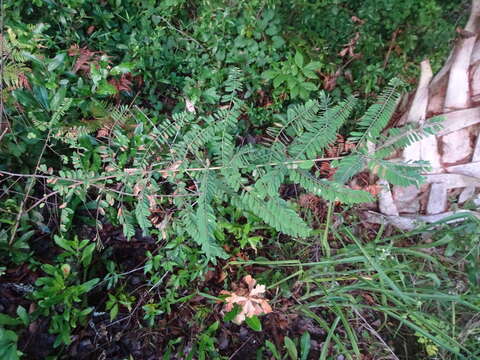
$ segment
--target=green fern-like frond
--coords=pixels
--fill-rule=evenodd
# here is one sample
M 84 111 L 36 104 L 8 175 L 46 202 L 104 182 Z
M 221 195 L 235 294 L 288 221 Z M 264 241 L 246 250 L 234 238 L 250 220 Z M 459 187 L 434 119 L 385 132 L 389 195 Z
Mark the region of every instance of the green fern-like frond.
M 21 63 L 17 63 L 9 61 L 4 63 L 3 70 L 3 80 L 7 88 L 10 88 L 10 90 L 18 89 L 21 85 L 21 79 L 20 81 L 22 75 L 31 71 L 28 67 Z
M 347 183 L 351 178 L 360 172 L 365 168 L 366 164 L 364 157 L 360 154 L 352 154 L 354 155 L 347 156 L 339 160 L 332 162 L 332 167 L 337 169 L 333 177 L 333 181 L 343 184 Z
M 58 126 L 60 122 L 60 121 L 65 115 L 65 114 L 70 108 L 73 102 L 73 98 L 65 98 L 63 102 L 59 105 L 57 109 L 55 109 L 50 121 L 50 126 Z
M 247 161 L 245 158 L 245 153 L 248 153 L 249 149 L 245 148 L 246 149 L 239 149 L 230 159 L 230 161 L 223 166 L 220 171 L 223 176 L 224 180 L 234 191 L 238 191 L 242 184 L 242 177 L 241 170 L 247 166 Z
M 266 200 L 261 196 L 252 191 L 253 192 L 245 192 L 240 195 L 239 198 L 232 198 L 232 200 L 237 206 L 253 213 L 263 219 L 266 223 L 283 233 L 293 236 L 306 237 L 310 234 L 311 230 L 308 226 L 288 204 L 286 201 L 278 197 Z
M 21 77 L 32 70 L 26 65 L 26 59 L 21 50 L 15 46 L 12 42 L 11 36 L 8 38 L 0 34 L 0 39 L 2 51 L 1 57 L 2 65 L 2 80 L 9 91 L 19 88 L 21 85 Z
M 376 149 L 376 157 L 380 158 L 385 158 L 389 156 L 397 150 L 401 150 L 408 146 L 429 136 L 432 136 L 442 129 L 443 116 L 438 116 L 430 119 L 423 124 L 415 123 L 409 123 L 400 128 L 390 128 L 386 136 L 380 136 L 378 142 Z
M 308 125 L 315 122 L 318 116 L 318 113 L 320 109 L 320 105 L 318 101 L 314 100 L 310 100 L 306 103 L 291 106 L 287 111 L 286 118 L 282 119 L 276 126 L 270 127 L 267 131 L 268 135 L 271 137 L 272 143 L 284 140 L 285 134 L 289 128 L 293 128 L 296 133 L 299 133 Z
M 237 126 L 237 122 L 241 113 L 240 111 L 241 103 L 234 103 L 230 109 L 221 109 L 215 113 L 214 117 L 216 120 L 216 131 L 219 135 L 219 140 L 220 149 L 212 148 L 219 154 L 219 165 L 224 166 L 228 166 L 228 165 L 235 153 L 235 141 L 233 133 Z
M 118 213 L 118 219 L 120 224 L 122 225 L 123 233 L 127 239 L 128 240 L 130 240 L 135 234 L 134 223 L 134 219 L 132 215 L 129 211 L 122 207 L 120 211 Z
M 151 223 L 149 219 L 147 218 L 151 215 L 150 214 L 148 199 L 144 196 L 138 198 L 135 208 L 135 217 L 139 226 L 143 230 L 144 234 L 147 234 L 150 227 L 151 227 Z
M 323 152 L 324 149 L 335 141 L 337 133 L 339 129 L 349 117 L 355 104 L 355 98 L 351 97 L 341 103 L 328 110 L 317 120 L 307 125 L 307 131 L 295 139 L 289 147 L 289 152 L 292 157 L 296 159 L 313 159 Z
M 368 160 L 368 168 L 379 177 L 386 180 L 390 183 L 394 185 L 404 186 L 415 185 L 417 186 L 423 182 L 425 178 L 420 174 L 430 169 L 427 162 L 420 161 L 408 163 L 396 162 L 374 158 Z
M 349 204 L 364 203 L 373 201 L 373 197 L 367 192 L 359 190 L 352 190 L 338 183 L 332 182 L 325 179 L 318 179 L 311 174 L 304 170 L 292 170 L 289 174 L 291 180 L 294 182 L 299 184 L 308 191 L 328 201 L 339 201 L 343 203 Z
M 351 139 L 353 142 L 357 142 L 359 147 L 369 141 L 376 143 L 377 139 L 394 113 L 398 102 L 400 98 L 400 94 L 399 89 L 403 86 L 403 82 L 395 77 L 389 83 L 386 89 L 379 96 L 376 103 L 369 107 L 358 123 L 357 126 L 357 130 L 351 134 Z
M 0 35 L 0 39 L 3 52 L 2 56 L 8 61 L 12 61 L 16 63 L 24 63 L 28 60 L 24 53 L 22 48 L 22 44 L 16 39 L 16 36 L 12 29 L 8 29 L 6 34 Z
M 226 93 L 222 98 L 222 102 L 232 102 L 237 99 L 238 94 L 242 92 L 243 90 L 242 72 L 238 67 L 233 67 L 229 69 L 229 74 L 227 79 L 224 84 Z
M 279 189 L 281 185 L 284 181 L 285 176 L 287 172 L 285 167 L 280 166 L 276 166 L 268 171 L 255 182 L 255 188 L 259 195 L 263 196 L 267 196 L 274 197 L 278 196 Z
M 203 149 L 209 142 L 218 143 L 217 138 L 223 138 L 224 143 L 222 144 L 220 152 L 225 152 L 224 157 L 228 156 L 228 151 L 232 149 L 233 145 L 233 137 L 229 136 L 229 131 L 235 127 L 239 114 L 238 104 L 234 104 L 230 110 L 222 109 L 217 112 L 212 116 L 208 116 L 201 119 L 203 124 L 205 125 L 193 124 L 183 137 L 182 141 L 174 145 L 174 154 L 177 159 L 184 159 L 190 153 L 199 157 L 198 154 L 199 150 Z
M 133 115 L 129 107 L 125 105 L 121 105 L 119 106 L 115 106 L 110 108 L 109 114 L 111 118 L 113 121 L 113 126 L 117 126 L 121 127 L 125 125 L 133 116 Z
M 185 160 L 188 153 L 193 154 L 195 157 L 200 158 L 199 150 L 210 141 L 214 140 L 216 134 L 214 121 L 212 117 L 206 118 L 207 126 L 203 127 L 197 124 L 190 125 L 190 130 L 184 135 L 182 141 L 175 144 L 172 148 L 172 156 L 173 160 Z
M 205 171 L 201 179 L 200 191 L 200 195 L 198 199 L 197 208 L 193 218 L 198 230 L 193 236 L 193 238 L 201 247 L 207 258 L 212 259 L 219 257 L 224 258 L 226 255 L 222 248 L 218 244 L 215 238 L 214 233 L 216 226 L 216 217 L 212 205 L 213 198 L 218 189 L 218 183 L 214 174 L 209 171 Z
M 192 124 L 195 120 L 194 114 L 189 112 L 184 111 L 184 112 L 173 114 L 172 119 L 166 119 L 159 124 L 153 127 L 152 132 L 156 139 L 159 144 L 164 145 L 171 147 L 176 138 L 178 138 L 182 132 L 188 125 Z

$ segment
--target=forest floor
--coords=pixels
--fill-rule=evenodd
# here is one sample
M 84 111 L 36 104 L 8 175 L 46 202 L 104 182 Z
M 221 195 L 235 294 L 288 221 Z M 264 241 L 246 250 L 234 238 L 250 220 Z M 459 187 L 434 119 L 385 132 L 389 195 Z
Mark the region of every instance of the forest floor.
M 365 115 L 400 78 L 403 93 L 416 87 L 420 61 L 428 57 L 436 72 L 447 58 L 458 28 L 466 24 L 469 1 L 425 0 L 310 1 L 306 0 L 197 1 L 71 0 L 58 1 L 18 0 L 3 5 L 0 142 L 0 360 L 25 359 L 336 359 L 366 360 L 383 359 L 480 359 L 480 221 L 473 217 L 453 226 L 444 221 L 407 232 L 365 221 L 364 212 L 376 208 L 377 187 L 371 174 L 359 168 L 350 187 L 335 182 L 343 158 L 352 159 L 364 139 L 355 132 Z M 350 113 L 332 132 L 324 144 L 311 150 L 308 135 L 330 114 L 324 107 Z M 312 177 L 327 190 L 318 191 Z M 297 155 L 290 158 L 274 157 L 285 153 Z M 263 195 L 256 203 L 253 194 Z

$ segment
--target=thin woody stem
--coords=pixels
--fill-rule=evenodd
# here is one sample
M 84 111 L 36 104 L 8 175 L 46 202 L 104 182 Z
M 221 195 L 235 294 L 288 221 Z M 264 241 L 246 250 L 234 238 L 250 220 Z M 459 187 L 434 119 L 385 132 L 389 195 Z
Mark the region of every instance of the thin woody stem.
M 155 173 L 168 174 L 182 171 L 187 172 L 194 172 L 215 170 L 219 170 L 226 167 L 216 166 L 214 167 L 205 167 L 181 169 L 144 170 L 140 169 L 125 169 L 125 171 L 110 175 L 91 178 L 89 179 L 75 179 L 63 177 L 34 174 L 23 174 L 0 170 L 0 175 L 23 178 L 35 178 L 46 179 L 51 182 L 64 181 L 73 182 L 66 188 L 70 189 L 87 184 L 100 190 L 113 192 L 127 196 L 137 196 L 135 194 L 105 187 L 94 183 L 97 182 L 112 179 L 119 177 L 124 177 L 126 173 L 130 175 L 137 174 L 146 174 Z M 283 162 L 276 162 L 261 164 L 254 166 L 257 168 L 268 166 L 285 165 L 291 165 L 303 163 L 311 161 L 330 161 L 340 159 L 343 157 L 328 157 L 326 158 L 320 158 L 305 160 L 294 160 Z M 57 195 L 60 191 L 57 190 L 50 193 L 37 200 L 34 204 L 24 211 L 22 213 L 27 213 L 51 197 Z M 168 198 L 181 197 L 197 196 L 201 194 L 197 192 L 190 194 L 168 194 L 152 195 L 155 197 L 161 198 L 170 197 Z

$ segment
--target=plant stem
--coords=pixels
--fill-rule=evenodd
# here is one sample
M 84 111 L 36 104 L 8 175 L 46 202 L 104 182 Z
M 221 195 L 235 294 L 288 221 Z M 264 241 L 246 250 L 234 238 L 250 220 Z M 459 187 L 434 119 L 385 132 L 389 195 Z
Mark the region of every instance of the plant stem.
M 331 254 L 331 250 L 328 241 L 328 237 L 331 220 L 333 209 L 334 204 L 331 200 L 329 203 L 326 222 L 325 228 L 322 239 L 322 245 L 324 250 L 327 257 L 328 258 L 330 258 Z

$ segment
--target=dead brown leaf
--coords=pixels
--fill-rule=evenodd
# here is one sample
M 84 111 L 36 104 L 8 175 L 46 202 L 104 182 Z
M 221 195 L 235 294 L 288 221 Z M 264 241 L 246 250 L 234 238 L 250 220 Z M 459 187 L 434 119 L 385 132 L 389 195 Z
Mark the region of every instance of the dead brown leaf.
M 233 310 L 235 304 L 239 305 L 241 309 L 240 313 L 234 318 L 233 322 L 239 325 L 244 321 L 246 317 L 251 317 L 257 315 L 267 314 L 272 312 L 272 309 L 268 302 L 264 297 L 265 290 L 265 285 L 256 285 L 256 280 L 250 275 L 246 275 L 242 280 L 247 286 L 247 288 L 240 288 L 233 292 L 223 290 L 220 294 L 229 295 L 225 300 L 226 302 L 223 309 L 224 312 L 228 312 Z
M 169 176 L 175 173 L 182 164 L 184 162 L 181 160 L 177 160 L 177 161 L 172 163 L 171 165 L 164 170 L 163 169 L 162 174 L 161 176 L 166 179 Z
M 341 57 L 345 57 L 348 54 L 350 57 L 355 58 L 360 56 L 360 54 L 355 53 L 355 49 L 358 41 L 360 38 L 360 33 L 356 32 L 354 36 L 348 43 L 344 45 L 344 48 L 337 54 Z

